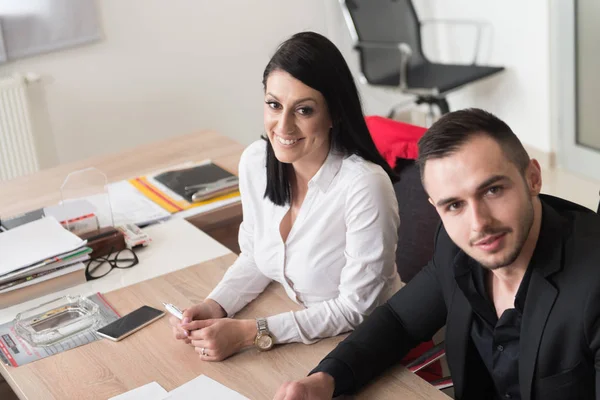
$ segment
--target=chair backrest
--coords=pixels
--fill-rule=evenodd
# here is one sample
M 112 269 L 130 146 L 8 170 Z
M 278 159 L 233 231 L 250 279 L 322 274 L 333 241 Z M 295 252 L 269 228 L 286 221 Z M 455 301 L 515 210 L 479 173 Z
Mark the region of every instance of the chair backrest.
M 346 21 L 354 40 L 364 42 L 381 42 L 389 44 L 404 43 L 410 46 L 412 53 L 409 65 L 417 65 L 423 63 L 425 59 L 422 52 L 420 23 L 411 0 L 344 0 L 341 5 L 345 8 Z M 400 54 L 398 50 L 394 49 L 359 48 L 361 68 L 364 75 L 370 83 L 394 74 L 399 74 L 400 64 Z
M 398 159 L 396 171 L 401 179 L 393 185 L 399 205 L 400 221 L 398 246 L 396 252 L 396 263 L 398 271 L 403 282 L 409 282 L 427 263 L 431 259 L 434 249 L 434 236 L 441 219 L 434 207 L 429 203 L 427 195 L 421 183 L 418 167 L 414 160 Z

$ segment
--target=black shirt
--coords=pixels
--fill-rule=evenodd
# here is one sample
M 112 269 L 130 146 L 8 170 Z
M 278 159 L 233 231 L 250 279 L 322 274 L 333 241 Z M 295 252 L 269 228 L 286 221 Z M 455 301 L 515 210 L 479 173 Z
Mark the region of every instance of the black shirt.
M 487 292 L 486 281 L 490 272 L 472 259 L 465 267 L 469 271 L 457 271 L 456 281 L 459 287 L 465 295 L 473 309 L 473 319 L 471 327 L 470 337 L 482 360 L 495 386 L 498 399 L 522 399 L 519 387 L 519 344 L 521 325 L 521 320 L 533 265 L 533 259 L 529 266 L 518 289 L 515 299 L 515 307 L 504 311 L 498 319 L 495 307 Z
M 496 395 L 498 399 L 521 400 L 518 377 L 519 345 L 521 320 L 532 271 L 536 256 L 536 250 L 520 285 L 515 298 L 515 308 L 506 310 L 498 319 L 494 304 L 487 294 L 486 283 L 487 276 L 490 272 L 475 261 L 469 258 L 469 263 L 461 266 L 462 271 L 455 271 L 457 284 L 465 295 L 473 310 L 473 319 L 470 338 L 478 352 L 496 388 Z M 353 387 L 352 373 L 347 366 L 339 363 L 332 359 L 324 359 L 310 374 L 321 371 L 326 371 L 331 375 L 337 377 L 335 396 L 346 392 L 345 388 Z

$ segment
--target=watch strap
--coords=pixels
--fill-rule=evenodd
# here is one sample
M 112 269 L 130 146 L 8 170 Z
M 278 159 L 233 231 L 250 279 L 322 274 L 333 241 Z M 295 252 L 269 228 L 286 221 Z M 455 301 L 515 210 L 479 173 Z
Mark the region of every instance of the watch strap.
M 268 329 L 268 324 L 266 319 L 264 318 L 257 318 L 256 320 L 258 335 L 265 334 L 270 334 L 269 330 Z

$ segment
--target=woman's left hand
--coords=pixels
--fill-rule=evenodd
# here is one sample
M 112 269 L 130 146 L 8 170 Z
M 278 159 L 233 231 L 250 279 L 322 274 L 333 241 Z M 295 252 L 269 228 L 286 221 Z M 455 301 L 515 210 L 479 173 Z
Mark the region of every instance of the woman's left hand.
M 246 347 L 253 345 L 257 332 L 256 322 L 253 320 L 240 320 L 225 318 L 213 319 L 192 321 L 187 324 L 182 324 L 182 328 L 190 331 L 189 339 L 203 361 L 221 361 Z

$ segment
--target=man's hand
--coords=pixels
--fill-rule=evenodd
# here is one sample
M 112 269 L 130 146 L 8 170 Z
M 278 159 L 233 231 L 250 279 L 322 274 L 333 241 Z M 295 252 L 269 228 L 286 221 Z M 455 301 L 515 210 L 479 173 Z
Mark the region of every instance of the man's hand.
M 332 376 L 323 372 L 319 372 L 297 381 L 289 382 L 284 383 L 279 389 L 275 395 L 274 400 L 328 400 L 332 398 L 334 392 L 335 386 L 334 380 Z

